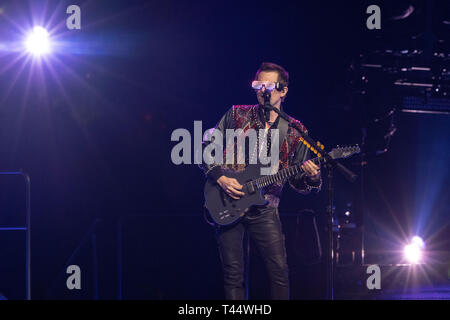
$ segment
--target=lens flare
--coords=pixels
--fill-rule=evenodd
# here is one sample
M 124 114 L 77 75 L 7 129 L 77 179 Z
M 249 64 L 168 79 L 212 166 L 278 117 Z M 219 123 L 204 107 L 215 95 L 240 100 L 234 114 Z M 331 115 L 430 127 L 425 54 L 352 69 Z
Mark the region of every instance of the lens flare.
M 405 246 L 404 251 L 405 258 L 406 258 L 409 263 L 413 264 L 417 264 L 422 261 L 421 260 L 422 256 L 422 251 L 425 247 L 425 243 L 424 243 L 423 239 L 417 236 L 414 236 L 409 244 Z
M 424 243 L 423 239 L 417 236 L 414 236 L 411 241 L 411 243 L 417 245 L 419 248 L 423 249 L 425 247 L 425 243 Z
M 25 42 L 25 45 L 27 52 L 36 56 L 40 56 L 45 54 L 50 53 L 51 49 L 50 39 L 48 31 L 44 28 L 39 26 L 35 26 L 33 30 L 28 36 Z

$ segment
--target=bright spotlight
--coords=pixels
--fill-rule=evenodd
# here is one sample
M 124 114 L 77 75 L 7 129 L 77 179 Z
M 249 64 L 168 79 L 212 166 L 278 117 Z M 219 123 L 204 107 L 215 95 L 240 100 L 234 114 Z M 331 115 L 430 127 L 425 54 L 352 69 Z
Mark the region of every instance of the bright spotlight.
M 49 53 L 51 51 L 51 47 L 50 43 L 49 34 L 45 28 L 39 26 L 35 26 L 33 30 L 28 36 L 25 43 L 26 48 L 27 52 L 28 52 L 36 56 L 38 56 Z
M 411 243 L 405 246 L 404 250 L 405 258 L 412 264 L 418 264 L 420 261 L 422 257 L 422 251 L 425 247 L 425 243 L 424 242 L 420 237 L 416 236 L 412 238 Z
M 425 243 L 424 243 L 423 239 L 417 236 L 414 236 L 411 241 L 411 243 L 415 244 L 422 249 L 425 247 Z
M 408 244 L 410 245 L 406 245 L 404 250 L 405 256 L 408 261 L 413 264 L 415 264 L 419 263 L 421 256 L 421 250 L 417 245 L 413 244 Z

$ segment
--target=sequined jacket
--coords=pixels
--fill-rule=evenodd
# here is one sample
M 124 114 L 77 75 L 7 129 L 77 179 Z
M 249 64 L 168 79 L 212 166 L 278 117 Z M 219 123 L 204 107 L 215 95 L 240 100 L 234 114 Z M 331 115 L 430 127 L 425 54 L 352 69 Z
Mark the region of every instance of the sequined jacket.
M 253 129 L 257 131 L 265 128 L 264 119 L 262 108 L 258 105 L 235 105 L 224 115 L 215 127 L 209 131 L 209 135 L 214 130 L 220 130 L 225 137 L 225 129 L 243 129 L 243 133 L 249 129 Z M 279 166 L 278 170 L 285 168 L 298 163 L 302 163 L 310 159 L 310 151 L 304 144 L 299 141 L 300 135 L 296 128 L 289 126 L 285 137 L 280 145 Z M 200 167 L 208 178 L 216 180 L 228 170 L 238 171 L 243 169 L 249 162 L 249 158 L 253 155 L 246 155 L 244 165 L 232 164 L 226 164 L 225 158 L 227 152 L 231 146 L 226 146 L 223 155 L 224 159 L 223 164 L 210 164 L 202 163 Z M 322 179 L 314 181 L 310 180 L 305 173 L 300 173 L 295 176 L 287 180 L 293 189 L 302 194 L 309 194 L 312 190 L 319 191 L 322 184 Z M 269 206 L 278 208 L 281 192 L 285 182 L 282 182 L 273 184 L 264 189 L 264 194 Z M 305 134 L 307 130 L 300 121 L 290 118 L 290 119 L 298 124 Z M 210 143 L 209 138 L 204 137 L 203 143 L 205 147 Z M 267 143 L 270 145 L 270 138 Z

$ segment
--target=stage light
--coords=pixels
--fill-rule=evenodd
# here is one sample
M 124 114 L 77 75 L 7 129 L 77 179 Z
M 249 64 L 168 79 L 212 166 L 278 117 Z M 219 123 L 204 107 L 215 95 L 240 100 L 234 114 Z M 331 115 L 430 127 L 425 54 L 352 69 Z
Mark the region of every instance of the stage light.
M 50 39 L 48 31 L 44 27 L 36 26 L 26 39 L 25 44 L 26 50 L 31 54 L 38 56 L 49 53 L 51 50 L 51 46 Z
M 421 250 L 417 245 L 413 244 L 408 244 L 410 245 L 406 245 L 404 250 L 405 256 L 408 261 L 413 264 L 415 264 L 419 263 L 421 256 Z
M 422 238 L 418 237 L 419 236 L 414 236 L 411 241 L 414 244 L 418 246 L 418 247 L 422 249 L 425 248 L 425 244 Z
M 404 249 L 404 253 L 405 257 L 409 263 L 414 264 L 418 264 L 421 260 L 422 256 L 422 252 L 425 247 L 425 243 L 424 242 L 420 237 L 416 236 L 414 236 L 408 245 L 406 245 Z

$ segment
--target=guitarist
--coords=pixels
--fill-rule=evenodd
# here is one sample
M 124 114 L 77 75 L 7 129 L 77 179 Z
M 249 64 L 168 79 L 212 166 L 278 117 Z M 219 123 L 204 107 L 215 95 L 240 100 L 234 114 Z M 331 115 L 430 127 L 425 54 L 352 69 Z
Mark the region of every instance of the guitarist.
M 278 213 L 278 206 L 283 183 L 278 183 L 267 186 L 263 194 L 268 204 L 257 207 L 252 207 L 239 222 L 230 226 L 215 226 L 216 234 L 223 271 L 225 295 L 225 299 L 245 299 L 243 248 L 243 235 L 246 230 L 256 245 L 264 260 L 270 281 L 271 299 L 289 299 L 289 280 L 284 237 Z M 289 76 L 287 71 L 282 67 L 273 63 L 262 63 L 255 76 L 252 86 L 256 93 L 259 105 L 233 106 L 221 119 L 214 130 L 220 130 L 224 134 L 226 129 L 267 129 L 279 129 L 280 135 L 280 160 L 279 169 L 298 163 L 303 163 L 302 168 L 305 171 L 289 179 L 289 183 L 298 193 L 307 194 L 312 190 L 319 191 L 322 183 L 320 172 L 320 168 L 310 161 L 310 153 L 304 144 L 299 141 L 299 132 L 291 126 L 274 111 L 264 112 L 264 100 L 263 95 L 266 90 L 270 90 L 270 104 L 281 111 L 282 105 L 288 91 Z M 220 186 L 231 198 L 238 199 L 243 195 L 242 187 L 236 179 L 226 177 L 223 173 L 227 170 L 239 170 L 239 165 L 232 165 L 206 164 L 199 165 L 204 171 L 207 178 L 217 182 Z M 299 121 L 291 119 L 299 124 L 306 134 L 306 129 Z M 250 156 L 246 150 L 245 158 L 247 163 Z M 270 150 L 270 140 L 266 150 Z M 204 141 L 204 145 L 214 142 Z

